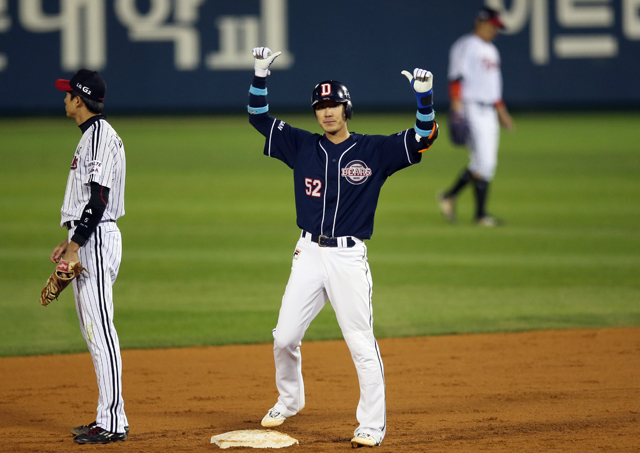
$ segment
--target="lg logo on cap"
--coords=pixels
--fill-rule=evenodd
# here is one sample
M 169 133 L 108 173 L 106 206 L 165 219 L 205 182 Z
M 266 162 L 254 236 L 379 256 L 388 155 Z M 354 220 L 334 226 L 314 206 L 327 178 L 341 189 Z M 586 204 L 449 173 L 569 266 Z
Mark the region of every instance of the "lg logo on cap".
M 79 83 L 77 83 L 76 86 L 81 89 L 84 93 L 91 94 L 91 90 L 88 87 L 84 86 L 83 86 Z

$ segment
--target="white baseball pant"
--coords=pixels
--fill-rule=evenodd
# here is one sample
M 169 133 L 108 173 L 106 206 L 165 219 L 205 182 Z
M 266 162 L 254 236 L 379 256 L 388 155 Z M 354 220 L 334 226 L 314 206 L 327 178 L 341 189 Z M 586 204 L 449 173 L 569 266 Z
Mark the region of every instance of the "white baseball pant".
M 474 102 L 466 102 L 464 106 L 465 110 L 465 116 L 469 125 L 469 139 L 468 143 L 470 160 L 469 170 L 476 175 L 487 181 L 492 181 L 495 175 L 497 166 L 500 129 L 497 112 L 494 106 L 489 104 L 482 104 Z
M 360 389 L 360 398 L 356 413 L 359 426 L 354 433 L 369 433 L 380 443 L 386 433 L 386 411 L 384 369 L 377 342 L 373 334 L 372 293 L 372 280 L 367 258 L 367 248 L 363 241 L 355 238 L 356 244 L 352 247 L 322 247 L 311 241 L 308 233 L 297 242 L 290 277 L 284 294 L 274 335 L 274 355 L 276 370 L 276 383 L 279 393 L 278 403 L 273 407 L 287 417 L 294 415 L 305 406 L 304 384 L 302 375 L 300 346 L 306 330 L 328 300 L 330 300 L 343 335 L 351 354 L 357 372 Z

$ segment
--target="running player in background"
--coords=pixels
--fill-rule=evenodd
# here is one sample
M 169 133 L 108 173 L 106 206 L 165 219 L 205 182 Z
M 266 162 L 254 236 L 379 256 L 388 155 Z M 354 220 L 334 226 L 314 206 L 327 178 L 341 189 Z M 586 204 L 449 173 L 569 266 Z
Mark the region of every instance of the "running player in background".
M 58 79 L 55 87 L 66 93 L 65 102 L 66 115 L 75 120 L 80 129 L 82 136 L 73 156 L 61 212 L 61 225 L 68 230 L 67 238 L 55 247 L 49 258 L 54 264 L 61 260 L 78 261 L 90 272 L 73 280 L 73 288 L 81 331 L 93 360 L 99 391 L 97 414 L 95 422 L 73 428 L 74 442 L 81 444 L 101 444 L 126 440 L 129 430 L 122 395 L 122 364 L 118 336 L 113 321 L 114 312 L 112 286 L 116 279 L 121 261 L 122 250 L 121 235 L 115 220 L 124 215 L 125 153 L 121 139 L 102 114 L 107 84 L 97 72 L 81 69 L 69 80 Z
M 421 160 L 421 152 L 429 148 L 438 135 L 438 127 L 434 119 L 432 81 L 431 72 L 415 68 L 413 75 L 402 71 L 410 81 L 418 102 L 417 120 L 414 127 L 389 136 L 356 134 L 348 132 L 348 121 L 352 116 L 352 103 L 347 87 L 332 79 L 320 83 L 313 89 L 311 105 L 324 135 L 295 128 L 269 115 L 268 110 L 266 81 L 270 65 L 280 52 L 273 54 L 267 47 L 254 48 L 255 76 L 251 85 L 248 110 L 250 123 L 266 138 L 264 154 L 282 161 L 293 170 L 297 223 L 302 230 L 293 254 L 291 274 L 283 297 L 276 328 L 273 332 L 278 401 L 263 418 L 262 425 L 266 427 L 278 426 L 305 407 L 305 395 L 301 364 L 301 342 L 309 325 L 329 299 L 355 365 L 360 386 L 360 398 L 356 413 L 359 424 L 351 441 L 353 447 L 376 446 L 382 442 L 386 431 L 386 405 L 383 364 L 373 330 L 372 297 L 372 282 L 364 240 L 371 238 L 378 199 L 382 185 L 390 175 Z
M 513 121 L 502 99 L 502 79 L 500 67 L 500 56 L 497 48 L 492 42 L 500 29 L 504 28 L 498 12 L 489 8 L 484 8 L 477 15 L 473 32 L 460 37 L 451 47 L 448 72 L 450 101 L 453 121 L 466 121 L 469 127 L 468 139 L 466 144 L 469 150 L 470 162 L 449 190 L 438 195 L 438 202 L 441 213 L 450 222 L 456 222 L 456 198 L 461 190 L 469 183 L 473 184 L 475 191 L 475 220 L 478 225 L 492 227 L 499 225 L 500 221 L 487 213 L 486 206 L 490 184 L 496 172 L 500 130 L 500 124 L 508 130 L 513 129 Z

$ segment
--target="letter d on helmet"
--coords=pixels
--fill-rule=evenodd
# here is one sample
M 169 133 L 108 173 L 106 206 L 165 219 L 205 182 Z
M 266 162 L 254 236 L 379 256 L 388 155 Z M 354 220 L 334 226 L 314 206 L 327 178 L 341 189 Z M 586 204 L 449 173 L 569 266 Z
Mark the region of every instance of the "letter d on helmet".
M 345 85 L 337 81 L 331 80 L 327 80 L 316 85 L 312 93 L 311 106 L 313 109 L 318 102 L 327 101 L 334 101 L 345 105 L 345 115 L 347 119 L 351 119 L 353 109 L 349 92 Z

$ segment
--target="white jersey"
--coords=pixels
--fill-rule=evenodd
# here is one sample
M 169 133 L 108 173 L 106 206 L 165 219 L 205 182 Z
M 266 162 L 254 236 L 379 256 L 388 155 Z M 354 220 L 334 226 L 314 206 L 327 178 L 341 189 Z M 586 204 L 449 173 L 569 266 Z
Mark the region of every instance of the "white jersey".
M 449 58 L 448 80 L 453 81 L 462 78 L 461 98 L 465 103 L 472 102 L 487 104 L 494 104 L 502 99 L 502 79 L 500 67 L 500 57 L 497 47 L 491 42 L 485 41 L 472 33 L 461 36 L 451 47 Z
M 125 152 L 122 140 L 103 116 L 97 116 L 87 121 L 92 122 L 84 132 L 75 152 L 72 162 L 65 192 L 64 200 L 61 210 L 61 226 L 66 222 L 80 219 L 83 211 L 91 197 L 90 183 L 95 182 L 110 189 L 109 199 L 102 220 L 116 220 L 124 215 L 124 191 L 126 168 Z

